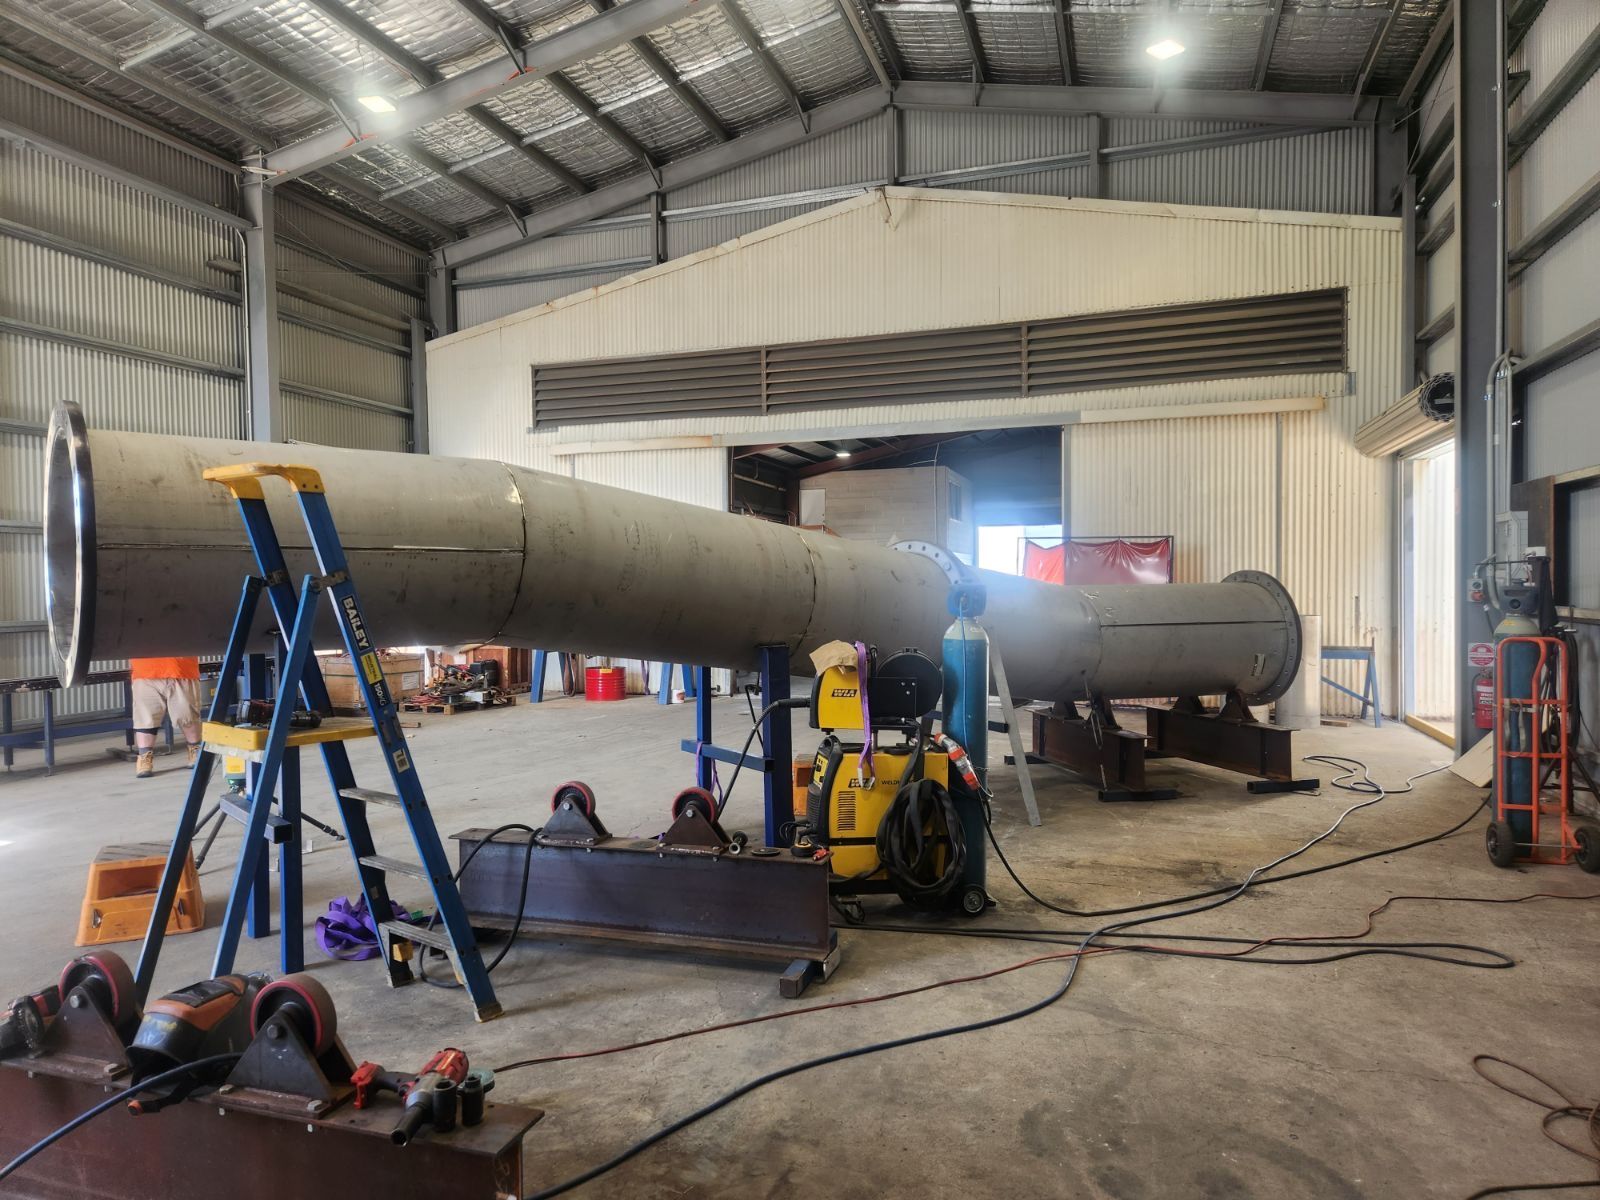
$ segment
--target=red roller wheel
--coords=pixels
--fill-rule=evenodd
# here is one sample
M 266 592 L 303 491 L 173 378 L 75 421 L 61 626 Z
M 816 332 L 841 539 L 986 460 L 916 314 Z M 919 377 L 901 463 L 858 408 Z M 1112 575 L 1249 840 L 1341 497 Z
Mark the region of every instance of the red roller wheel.
M 320 1056 L 333 1046 L 337 1032 L 336 1012 L 330 996 L 319 982 L 305 972 L 285 976 L 265 986 L 257 993 L 251 1012 L 251 1032 L 254 1037 L 276 1015 L 286 1012 L 313 1053 Z
M 86 983 L 100 993 L 106 1010 L 105 1015 L 112 1025 L 119 1028 L 138 1021 L 139 1010 L 133 973 L 124 959 L 114 951 L 101 950 L 76 958 L 64 968 L 59 986 L 63 1000 L 73 988 Z
M 717 818 L 717 808 L 715 799 L 707 790 L 697 787 L 683 789 L 675 798 L 671 807 L 671 813 L 674 819 L 681 817 L 689 808 L 696 808 L 707 822 L 715 822 Z
M 580 781 L 569 781 L 559 786 L 552 795 L 551 806 L 552 813 L 558 811 L 565 801 L 570 800 L 591 818 L 595 815 L 596 801 L 594 793 L 588 785 Z

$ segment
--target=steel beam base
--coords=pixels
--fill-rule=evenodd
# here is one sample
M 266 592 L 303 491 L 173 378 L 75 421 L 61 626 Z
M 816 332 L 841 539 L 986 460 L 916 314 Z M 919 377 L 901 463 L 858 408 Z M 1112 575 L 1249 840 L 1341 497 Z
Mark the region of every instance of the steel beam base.
M 461 894 L 474 926 L 505 931 L 517 927 L 520 935 L 584 939 L 780 963 L 789 968 L 779 986 L 784 995 L 798 994 L 812 979 L 828 977 L 837 961 L 837 937 L 829 927 L 828 862 L 752 846 L 735 853 L 714 845 L 675 844 L 667 840 L 600 836 L 588 847 L 534 839 L 529 888 L 518 896 L 531 835 L 513 830 L 483 843 L 489 829 L 468 829 L 455 834 L 460 862 L 484 843 L 460 877 Z
M 1320 781 L 1294 778 L 1291 731 L 1255 721 L 1243 699 L 1235 692 L 1220 709 L 1209 709 L 1194 698 L 1181 698 L 1170 708 L 1146 707 L 1147 735 L 1119 728 L 1108 704 L 1095 702 L 1088 716 L 1080 716 L 1075 705 L 1061 703 L 1051 709 L 1033 708 L 1034 752 L 1029 758 L 1069 769 L 1100 785 L 1098 798 L 1105 802 L 1169 800 L 1178 797 L 1177 789 L 1147 787 L 1146 762 L 1153 758 L 1179 758 L 1255 777 L 1246 788 L 1256 794 L 1312 790 Z
M 358 1110 L 349 1102 L 348 1057 L 338 1043 L 323 1056 L 342 1065 L 330 1083 L 290 1028 L 282 1041 L 258 1038 L 224 1086 L 137 1118 L 123 1105 L 115 1106 L 0 1182 L 0 1197 L 67 1200 L 88 1195 L 118 1200 L 207 1194 L 220 1186 L 242 1197 L 292 1196 L 299 1200 L 349 1200 L 351 1196 L 431 1195 L 490 1200 L 522 1194 L 522 1137 L 543 1115 L 539 1109 L 486 1103 L 483 1123 L 442 1134 L 426 1133 L 402 1149 L 390 1137 L 401 1109 L 393 1100 Z M 40 1055 L 0 1062 L 0 1162 L 5 1162 L 128 1084 L 129 1063 L 119 1038 L 93 1006 L 63 1007 Z
M 1259 722 L 1252 717 L 1241 696 L 1230 694 L 1220 709 L 1210 709 L 1194 697 L 1179 698 L 1171 708 L 1146 707 L 1147 727 L 1153 753 L 1182 758 L 1282 784 L 1294 780 L 1291 731 Z

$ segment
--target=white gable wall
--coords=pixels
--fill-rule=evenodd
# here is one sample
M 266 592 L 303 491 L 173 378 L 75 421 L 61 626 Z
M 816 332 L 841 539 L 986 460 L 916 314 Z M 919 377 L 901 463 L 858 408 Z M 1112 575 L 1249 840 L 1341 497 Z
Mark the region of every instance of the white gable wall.
M 1386 665 L 1393 643 L 1390 552 L 1392 465 L 1360 457 L 1351 444 L 1352 431 L 1400 394 L 1400 222 L 1389 219 L 888 188 L 750 234 L 733 242 L 429 343 L 430 431 L 435 453 L 497 458 L 711 506 L 726 503 L 726 454 L 720 447 L 563 454 L 572 444 L 711 435 L 777 442 L 796 436 L 904 431 L 937 419 L 976 429 L 996 423 L 1064 424 L 1089 411 L 1324 396 L 1325 410 L 1073 426 L 1066 455 L 1072 533 L 1175 533 L 1179 580 L 1213 579 L 1245 567 L 1279 573 L 1305 611 L 1321 613 L 1327 643 L 1376 642 Z M 857 408 L 798 414 L 639 421 L 530 433 L 532 364 L 985 324 L 1330 287 L 1349 289 L 1349 373 L 1281 376 L 1061 394 Z M 1392 671 L 1385 672 L 1385 696 L 1394 697 Z

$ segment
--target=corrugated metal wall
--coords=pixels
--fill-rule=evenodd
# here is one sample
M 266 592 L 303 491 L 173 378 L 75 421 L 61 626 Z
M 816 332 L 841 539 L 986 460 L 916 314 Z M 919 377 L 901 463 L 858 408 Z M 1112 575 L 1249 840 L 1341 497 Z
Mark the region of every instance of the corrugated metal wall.
M 502 458 L 720 507 L 726 467 L 718 452 L 696 448 L 565 456 L 560 443 L 728 433 L 781 441 L 798 433 L 880 432 L 899 423 L 942 420 L 970 429 L 1035 415 L 1046 425 L 1083 410 L 1326 395 L 1326 411 L 1074 427 L 1068 460 L 1076 532 L 1178 532 L 1186 569 L 1198 577 L 1250 565 L 1280 572 L 1306 609 L 1323 614 L 1329 643 L 1378 642 L 1381 663 L 1389 662 L 1391 471 L 1353 450 L 1353 431 L 1393 399 L 1401 382 L 1399 222 L 1391 220 L 896 188 L 874 192 L 579 296 L 429 344 L 431 435 L 436 452 Z M 1325 287 L 1349 289 L 1349 374 L 1284 376 L 1045 396 L 844 409 L 767 419 L 759 416 L 625 423 L 530 435 L 530 367 L 534 362 L 645 354 L 989 323 Z
M 666 258 L 675 260 L 835 202 L 859 190 L 897 180 L 918 186 L 1069 197 L 1093 195 L 1093 174 L 1084 157 L 1095 146 L 1095 119 L 1079 115 L 914 111 L 881 113 L 834 133 L 688 187 L 666 193 L 662 202 Z M 1371 212 L 1373 140 L 1371 130 L 1352 129 L 1161 153 L 1157 144 L 1246 131 L 1243 122 L 1119 118 L 1103 121 L 1105 198 L 1355 214 Z M 458 291 L 458 319 L 463 328 L 612 281 L 654 260 L 654 237 L 647 205 L 613 217 L 562 236 L 548 237 L 471 265 L 460 272 L 462 282 L 566 269 L 588 263 L 608 266 L 566 278 L 511 281 L 496 287 L 471 286 Z M 1079 162 L 1052 162 L 1076 154 Z
M 1520 353 L 1533 354 L 1600 317 L 1600 217 L 1592 216 L 1519 275 L 1512 289 L 1512 344 Z M 1596 75 L 1567 103 L 1510 173 L 1509 236 L 1513 245 L 1577 192 L 1600 170 L 1600 75 Z M 1529 385 L 1526 400 L 1526 476 L 1531 478 L 1600 464 L 1600 421 L 1595 398 L 1600 395 L 1600 354 L 1593 354 Z M 1530 81 L 1510 114 L 1513 124 L 1571 59 L 1582 42 L 1600 27 L 1600 5 L 1584 0 L 1548 0 L 1511 67 L 1529 70 Z
M 245 432 L 241 308 L 238 299 L 239 238 L 231 228 L 163 198 L 14 142 L 0 141 L 0 392 L 0 679 L 53 674 L 43 623 L 41 434 L 55 400 L 81 403 L 91 425 L 108 429 L 233 438 Z M 279 204 L 281 280 L 333 296 L 346 310 L 282 295 L 285 401 L 291 438 L 403 451 L 410 443 L 407 337 L 394 327 L 420 312 L 424 263 L 415 252 L 286 197 Z M 0 108 L 12 122 L 70 148 L 227 211 L 237 211 L 236 175 L 5 75 L 0 75 Z M 121 687 L 94 687 L 64 693 L 56 711 L 69 716 L 120 706 Z M 39 696 L 18 697 L 15 717 L 27 723 L 41 714 Z M 346 254 L 379 271 L 394 284 L 366 276 L 338 260 Z M 351 304 L 387 319 L 377 324 L 347 310 Z M 295 382 L 318 389 L 316 398 L 291 391 Z M 354 398 L 389 405 L 398 412 L 354 403 Z M 96 260 L 97 254 L 124 261 L 123 267 Z

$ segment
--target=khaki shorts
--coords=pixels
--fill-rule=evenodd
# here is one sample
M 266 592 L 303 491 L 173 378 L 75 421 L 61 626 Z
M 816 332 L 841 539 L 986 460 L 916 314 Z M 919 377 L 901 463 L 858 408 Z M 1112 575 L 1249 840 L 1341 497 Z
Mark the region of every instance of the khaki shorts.
M 137 732 L 156 732 L 161 728 L 164 716 L 169 716 L 175 728 L 194 724 L 201 721 L 199 680 L 163 679 L 136 679 L 131 682 L 132 695 L 133 727 Z

